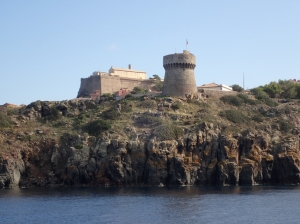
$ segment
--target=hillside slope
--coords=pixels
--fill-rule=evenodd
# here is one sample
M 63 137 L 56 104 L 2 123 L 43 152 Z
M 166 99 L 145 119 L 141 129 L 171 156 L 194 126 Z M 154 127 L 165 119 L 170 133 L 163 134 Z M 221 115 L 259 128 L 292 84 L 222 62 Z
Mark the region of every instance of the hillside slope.
M 300 162 L 299 141 L 300 107 L 298 101 L 283 103 L 260 101 L 250 96 L 230 93 L 226 96 L 216 92 L 206 92 L 195 99 L 184 99 L 156 96 L 146 96 L 115 101 L 106 99 L 99 103 L 88 100 L 73 100 L 57 102 L 46 102 L 38 101 L 19 108 L 9 108 L 0 114 L 0 187 L 65 186 L 157 185 L 245 185 L 268 184 L 296 184 L 300 182 Z

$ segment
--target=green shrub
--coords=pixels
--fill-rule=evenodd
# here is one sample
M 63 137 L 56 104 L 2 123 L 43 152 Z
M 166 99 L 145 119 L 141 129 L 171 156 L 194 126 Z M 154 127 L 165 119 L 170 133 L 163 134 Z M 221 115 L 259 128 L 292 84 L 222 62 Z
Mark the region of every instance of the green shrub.
M 102 120 L 98 119 L 100 120 L 95 120 L 90 122 L 85 125 L 84 124 L 83 130 L 91 135 L 96 136 L 100 135 L 103 132 L 110 129 L 111 127 L 110 121 Z
M 125 112 L 124 113 L 132 112 L 133 110 L 133 108 L 134 102 L 130 100 L 129 101 L 127 97 L 126 99 L 123 99 L 118 102 L 121 106 L 121 113 Z
M 131 94 L 127 94 L 125 97 L 126 99 L 131 98 L 134 96 Z
M 162 141 L 165 140 L 171 140 L 178 139 L 183 136 L 183 129 L 171 123 L 166 123 L 161 125 L 154 130 L 154 135 L 156 135 L 158 139 Z
M 8 116 L 12 116 L 14 114 L 15 110 L 11 108 L 7 108 L 7 114 Z
M 157 80 L 154 85 L 153 88 L 154 90 L 158 91 L 162 91 L 163 85 L 163 81 L 159 80 Z
M 287 132 L 292 129 L 293 126 L 289 124 L 289 123 L 284 120 L 280 119 L 278 122 L 278 123 L 280 127 L 280 129 L 281 131 L 286 133 Z
M 82 149 L 83 147 L 83 145 L 81 144 L 76 144 L 75 147 L 77 149 Z
M 186 120 L 188 121 L 184 121 L 183 124 L 186 125 L 190 125 L 194 124 L 194 121 L 192 120 Z
M 197 106 L 198 104 L 201 108 L 205 109 L 207 109 L 211 108 L 210 104 L 203 101 L 197 101 Z
M 246 116 L 241 112 L 237 110 L 224 110 L 219 113 L 220 116 L 225 118 L 230 121 L 234 123 L 244 123 L 250 120 L 249 119 L 247 116 Z
M 149 109 L 153 109 L 157 108 L 157 103 L 153 100 L 146 100 L 144 101 L 140 101 L 137 106 L 140 108 Z
M 286 105 L 283 109 L 283 111 L 282 112 L 286 114 L 291 114 L 292 112 L 292 108 L 290 106 Z
M 231 86 L 233 91 L 240 92 L 242 92 L 244 89 L 240 86 L 237 84 L 235 84 Z
M 50 114 L 47 116 L 45 116 L 45 120 L 52 121 L 59 120 L 62 116 L 61 112 L 54 106 L 50 108 Z
M 202 109 L 198 110 L 198 113 L 205 113 L 203 114 L 207 113 L 210 113 L 210 109 L 206 108 L 200 108 Z
M 134 87 L 131 93 L 134 94 L 143 94 L 148 92 L 148 91 L 140 87 L 136 86 L 137 87 Z
M 78 142 L 79 140 L 78 135 L 69 133 L 63 133 L 60 138 L 61 144 L 63 144 L 68 146 L 72 146 Z
M 222 102 L 236 106 L 241 106 L 243 102 L 244 102 L 242 98 L 232 95 L 224 95 L 226 96 L 222 96 L 220 99 Z
M 137 124 L 135 125 L 143 126 L 147 126 L 151 127 L 156 126 L 162 123 L 162 119 L 154 116 L 148 115 L 146 115 L 146 114 L 142 116 L 137 118 L 135 122 Z
M 266 92 L 265 93 L 261 87 L 258 87 L 253 89 L 252 88 L 251 93 L 255 95 L 256 99 L 257 99 L 262 102 L 268 105 L 269 106 L 277 106 L 278 104 L 278 103 L 271 99 Z
M 103 118 L 109 120 L 115 120 L 119 118 L 120 114 L 117 110 L 116 112 L 116 109 L 110 109 L 105 111 L 101 114 L 102 119 Z
M 0 127 L 4 128 L 8 128 L 11 127 L 11 126 L 13 123 L 9 117 L 7 115 L 0 113 Z
M 171 106 L 172 109 L 174 110 L 178 110 L 182 108 L 182 104 L 178 102 L 177 103 L 173 103 Z
M 105 94 L 101 95 L 100 100 L 102 96 L 103 97 L 107 98 L 107 100 L 115 100 L 115 96 L 113 94 L 109 93 L 103 93 Z
M 253 121 L 258 122 L 263 122 L 264 121 L 264 117 L 260 114 L 257 114 L 253 116 L 252 119 Z
M 88 114 L 82 113 L 80 113 L 77 117 L 78 120 L 82 121 L 86 119 L 87 115 Z
M 204 115 L 203 113 L 202 119 L 203 121 L 208 122 L 215 122 L 216 121 L 216 117 L 211 113 L 205 113 Z
M 250 99 L 247 95 L 243 94 L 237 94 L 237 98 L 238 97 L 242 99 L 244 103 L 251 105 L 257 105 L 258 103 L 256 100 Z
M 275 106 L 278 106 L 278 103 L 273 100 L 268 96 L 259 96 L 257 99 L 269 106 L 273 106 L 271 107 Z
M 96 109 L 97 109 L 98 105 L 99 104 L 96 104 L 92 101 L 86 101 L 85 103 L 86 109 L 93 109 L 91 110 Z

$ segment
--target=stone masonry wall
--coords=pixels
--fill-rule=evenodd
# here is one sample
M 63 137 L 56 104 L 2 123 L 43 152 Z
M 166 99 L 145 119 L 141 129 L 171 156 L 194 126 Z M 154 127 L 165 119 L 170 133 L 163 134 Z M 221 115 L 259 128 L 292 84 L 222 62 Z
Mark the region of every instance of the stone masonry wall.
M 100 95 L 107 93 L 112 93 L 116 92 L 122 88 L 120 78 L 119 76 L 113 76 L 105 75 L 101 75 L 100 82 L 100 86 L 98 88 L 100 87 Z
M 138 86 L 145 89 L 150 89 L 152 82 L 151 80 L 132 79 L 128 78 L 122 78 L 118 76 L 100 75 L 96 75 L 98 76 L 92 76 L 88 78 L 82 78 L 80 88 L 77 97 L 82 97 L 91 96 L 89 95 L 95 92 L 95 90 L 100 90 L 100 94 L 109 93 L 113 94 L 122 88 L 127 88 L 132 89 L 137 86 Z
M 163 66 L 165 70 L 164 84 L 162 94 L 168 96 L 174 96 L 185 97 L 186 94 L 197 93 L 197 89 L 194 74 L 194 69 L 196 65 L 196 57 L 188 51 L 184 50 L 183 53 L 177 54 L 173 54 L 167 55 L 163 57 Z
M 77 97 L 83 97 L 90 96 L 90 94 L 94 93 L 95 90 L 99 90 L 100 86 L 100 76 L 96 75 L 97 76 L 93 76 L 86 78 L 81 78 L 81 82 Z
M 180 96 L 184 98 L 185 94 L 192 93 L 196 93 L 197 91 L 194 75 L 194 71 L 191 69 L 169 69 L 171 70 L 166 70 L 165 75 L 163 90 L 163 95 L 170 96 Z

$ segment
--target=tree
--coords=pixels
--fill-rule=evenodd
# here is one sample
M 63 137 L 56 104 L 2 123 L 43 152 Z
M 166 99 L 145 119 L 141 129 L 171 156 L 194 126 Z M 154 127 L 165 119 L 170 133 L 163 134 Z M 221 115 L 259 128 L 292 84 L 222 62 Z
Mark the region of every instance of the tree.
M 161 79 L 158 75 L 154 74 L 153 77 L 153 79 L 161 80 Z
M 231 86 L 233 91 L 240 92 L 242 92 L 244 89 L 240 86 L 237 84 L 235 84 Z
M 282 91 L 278 83 L 276 82 L 270 82 L 270 83 L 264 86 L 263 88 L 264 92 L 268 93 L 269 96 L 273 98 L 276 97 L 278 97 L 281 93 Z
M 140 87 L 136 86 L 137 87 L 134 87 L 132 92 L 130 93 L 135 94 L 142 94 L 146 93 L 146 90 Z
M 270 98 L 268 94 L 264 91 L 264 87 L 263 86 L 259 86 L 259 87 L 252 89 L 251 88 L 251 92 L 254 96 L 255 94 L 256 99 L 261 100 L 259 101 L 263 102 L 269 106 L 276 106 L 278 105 L 277 102 L 276 102 Z
M 96 136 L 100 135 L 103 132 L 110 129 L 111 127 L 111 125 L 109 121 L 105 120 L 97 119 L 99 120 L 94 120 L 86 124 L 86 125 L 82 128 L 91 135 Z
M 163 86 L 163 82 L 159 76 L 155 74 L 153 76 L 153 82 L 154 84 L 152 88 L 154 89 L 152 90 L 158 91 L 162 91 Z
M 157 91 L 162 91 L 163 86 L 163 82 L 161 81 L 157 81 L 154 86 L 154 89 Z
M 297 85 L 299 84 L 292 82 L 294 81 L 286 80 L 280 80 L 279 79 L 278 84 L 282 90 L 282 91 L 280 96 L 284 98 L 290 98 L 290 99 L 298 97 L 297 96 Z
M 257 87 L 252 89 L 251 90 L 250 92 L 258 99 L 264 98 L 266 95 L 267 97 L 267 95 L 266 91 L 265 93 L 262 86 Z

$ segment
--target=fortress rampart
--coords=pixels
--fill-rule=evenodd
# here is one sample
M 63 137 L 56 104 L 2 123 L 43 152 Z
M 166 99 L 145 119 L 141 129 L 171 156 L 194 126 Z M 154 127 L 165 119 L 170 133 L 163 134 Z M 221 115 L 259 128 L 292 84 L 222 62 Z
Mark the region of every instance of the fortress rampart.
M 81 78 L 80 89 L 79 89 L 77 97 L 82 97 L 91 96 L 89 95 L 95 92 L 95 90 L 99 90 L 100 86 L 100 76 L 98 75 L 93 75 L 87 78 Z
M 100 95 L 106 93 L 110 93 L 112 94 L 118 91 L 122 88 L 132 89 L 137 86 L 141 87 L 145 89 L 149 89 L 151 87 L 152 81 L 146 78 L 146 72 L 143 71 L 133 70 L 130 63 L 128 69 L 118 68 L 113 67 L 113 66 L 109 69 L 109 73 L 97 71 L 93 73 L 90 77 L 86 78 L 81 78 L 81 82 L 77 97 L 89 97 L 91 93 L 92 95 L 96 90 L 100 90 Z
M 167 55 L 163 57 L 163 66 L 165 70 L 165 74 L 164 83 L 162 94 L 168 96 L 179 96 L 183 97 L 187 94 L 192 93 L 197 93 L 197 89 L 194 74 L 194 70 L 196 66 L 196 57 L 188 51 L 184 49 L 183 53 L 178 53 Z
M 82 97 L 91 96 L 89 95 L 95 92 L 95 91 L 100 89 L 100 93 L 101 95 L 105 93 L 110 93 L 112 94 L 118 91 L 122 88 L 127 88 L 132 89 L 137 86 L 141 87 L 145 89 L 149 89 L 151 87 L 152 81 L 148 79 L 135 79 L 106 74 L 102 74 L 98 75 L 93 75 L 87 78 L 82 78 L 81 81 L 80 89 L 79 89 L 77 97 Z

